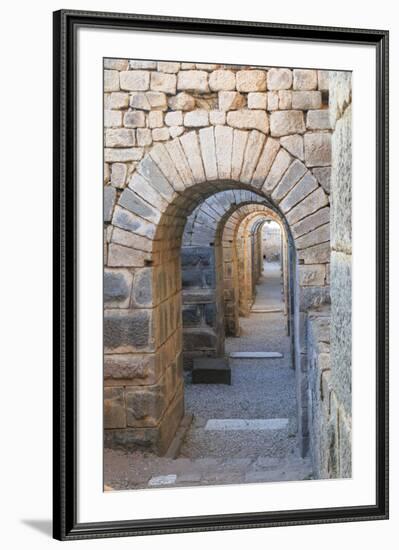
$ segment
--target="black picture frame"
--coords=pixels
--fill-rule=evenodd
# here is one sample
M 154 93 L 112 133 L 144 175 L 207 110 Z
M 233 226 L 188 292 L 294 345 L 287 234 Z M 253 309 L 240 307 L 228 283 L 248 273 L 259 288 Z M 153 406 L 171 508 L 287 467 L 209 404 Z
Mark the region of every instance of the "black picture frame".
M 253 22 L 230 21 L 146 15 L 60 10 L 53 14 L 54 36 L 54 153 L 54 358 L 54 453 L 53 496 L 54 538 L 68 540 L 201 531 L 388 519 L 388 43 L 389 31 Z M 376 265 L 377 292 L 376 415 L 377 424 L 376 437 L 376 504 L 372 506 L 292 510 L 288 511 L 232 514 L 91 523 L 77 523 L 77 487 L 76 434 L 77 406 L 76 395 L 77 373 L 76 355 L 77 341 L 76 310 L 77 298 L 76 261 L 77 256 L 76 107 L 76 68 L 77 54 L 76 31 L 81 26 L 95 28 L 144 30 L 241 37 L 251 37 L 353 44 L 374 46 L 376 51 L 377 118 L 376 127 L 377 260 Z

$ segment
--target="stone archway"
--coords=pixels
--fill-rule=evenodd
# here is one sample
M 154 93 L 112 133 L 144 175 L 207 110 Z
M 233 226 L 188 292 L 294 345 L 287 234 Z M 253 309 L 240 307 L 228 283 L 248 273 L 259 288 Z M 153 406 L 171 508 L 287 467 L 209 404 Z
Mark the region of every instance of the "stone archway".
M 325 265 L 329 260 L 329 200 L 322 187 L 303 162 L 283 148 L 280 141 L 256 130 L 244 131 L 221 125 L 188 132 L 179 137 L 153 147 L 137 166 L 128 186 L 109 209 L 111 221 L 106 252 L 104 336 L 105 358 L 105 444 L 122 444 L 126 447 L 144 445 L 160 453 L 165 451 L 178 426 L 183 413 L 181 294 L 180 253 L 183 231 L 187 218 L 200 202 L 219 191 L 238 188 L 250 190 L 263 197 L 278 210 L 289 228 L 299 258 L 296 334 L 300 334 L 300 313 L 315 303 L 329 300 L 329 290 L 325 282 Z M 301 365 L 301 352 L 298 335 L 296 364 Z

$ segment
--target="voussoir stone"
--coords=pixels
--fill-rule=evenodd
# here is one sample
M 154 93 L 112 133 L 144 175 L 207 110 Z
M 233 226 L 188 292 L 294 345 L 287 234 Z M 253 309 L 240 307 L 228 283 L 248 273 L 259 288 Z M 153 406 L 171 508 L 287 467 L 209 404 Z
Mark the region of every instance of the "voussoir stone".
M 115 188 L 110 186 L 106 186 L 104 189 L 104 222 L 108 222 L 111 221 L 113 210 L 115 205 L 116 197 L 116 192 Z
M 241 109 L 241 110 L 234 111 L 228 112 L 227 117 L 227 124 L 235 128 L 242 129 L 256 129 L 264 133 L 268 133 L 269 129 L 268 117 L 266 112 L 262 110 Z
M 290 111 L 278 111 L 270 113 L 270 131 L 272 136 L 276 137 L 280 137 L 292 134 L 303 134 L 306 130 L 302 111 L 288 110 Z
M 255 92 L 259 91 L 261 92 L 266 90 L 266 71 L 262 70 L 255 70 L 241 70 L 236 73 L 236 86 L 238 91 L 243 92 Z
M 281 201 L 291 190 L 296 183 L 302 178 L 307 170 L 306 166 L 296 158 L 289 167 L 284 176 L 272 193 L 272 199 L 277 202 Z
M 307 196 L 289 212 L 286 216 L 288 223 L 291 225 L 308 216 L 323 207 L 328 205 L 329 203 L 328 197 L 320 186 L 311 193 Z
M 294 156 L 301 160 L 304 160 L 304 149 L 303 136 L 296 134 L 292 135 L 281 137 L 280 142 L 283 147 L 290 153 Z
M 293 69 L 293 90 L 316 90 L 318 83 L 317 72 L 316 70 L 300 69 Z
M 177 89 L 182 90 L 195 92 L 204 93 L 209 91 L 208 82 L 208 74 L 206 71 L 196 70 L 190 70 L 186 71 L 180 71 L 177 76 Z
M 149 89 L 150 79 L 150 73 L 147 71 L 136 70 L 138 71 L 123 71 L 119 73 L 120 77 L 120 86 L 122 90 L 133 91 L 144 91 Z
M 220 69 L 222 70 L 217 70 L 210 73 L 209 78 L 209 86 L 212 91 L 227 91 L 235 89 L 236 81 L 235 73 L 229 70 L 224 70 Z
M 278 152 L 272 165 L 262 188 L 264 192 L 268 193 L 272 192 L 281 179 L 283 175 L 286 171 L 290 164 L 292 160 L 291 155 L 286 151 L 284 149 L 280 149 Z
M 285 197 L 281 202 L 279 206 L 283 213 L 286 213 L 318 187 L 317 179 L 308 171 L 296 184 Z
M 329 194 L 330 192 L 331 169 L 331 168 L 332 167 L 316 167 L 311 170 L 324 190 L 325 191 Z
M 285 90 L 291 88 L 292 84 L 292 70 L 283 68 L 282 69 L 272 68 L 268 70 L 267 79 L 267 86 L 269 90 Z

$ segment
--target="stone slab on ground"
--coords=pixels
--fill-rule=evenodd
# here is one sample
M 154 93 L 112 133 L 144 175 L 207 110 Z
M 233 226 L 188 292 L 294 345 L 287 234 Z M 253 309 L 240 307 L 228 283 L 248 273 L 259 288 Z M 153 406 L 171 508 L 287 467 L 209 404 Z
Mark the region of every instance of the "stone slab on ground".
M 286 428 L 288 424 L 288 418 L 257 419 L 237 419 L 209 419 L 206 424 L 204 429 L 207 430 L 217 431 L 250 430 L 276 430 Z
M 268 359 L 281 358 L 284 356 L 280 352 L 256 351 L 252 352 L 248 351 L 241 352 L 230 352 L 230 358 L 251 359 L 259 359 L 263 358 Z
M 213 358 L 205 358 L 195 358 L 193 362 L 192 379 L 192 384 L 224 384 L 231 385 L 231 370 L 227 360 L 223 357 Z

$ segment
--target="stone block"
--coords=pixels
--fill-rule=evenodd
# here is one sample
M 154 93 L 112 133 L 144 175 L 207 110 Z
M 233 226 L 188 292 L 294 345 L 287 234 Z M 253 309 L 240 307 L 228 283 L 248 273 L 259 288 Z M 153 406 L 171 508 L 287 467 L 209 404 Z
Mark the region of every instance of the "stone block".
M 153 334 L 151 310 L 104 310 L 104 347 L 105 353 L 126 353 L 138 351 L 155 351 L 155 343 Z
M 317 308 L 331 303 L 330 288 L 326 286 L 302 286 L 300 292 L 300 311 L 307 311 L 311 309 Z
M 324 286 L 325 282 L 325 265 L 321 264 L 311 265 L 307 264 L 305 265 L 299 265 L 299 282 L 300 286 Z
M 295 134 L 292 135 L 281 137 L 280 142 L 283 147 L 291 154 L 301 160 L 304 160 L 304 149 L 303 136 Z
M 331 134 L 327 133 L 318 133 L 305 134 L 304 138 L 305 156 L 305 161 L 306 165 L 311 167 L 318 166 L 326 166 L 331 164 Z
M 240 109 L 245 106 L 245 97 L 238 92 L 230 91 L 223 91 L 218 93 L 218 106 L 221 111 L 228 111 Z
M 119 75 L 120 73 L 116 70 L 104 70 L 104 92 L 110 92 L 119 91 L 120 89 L 120 84 Z
M 289 110 L 291 111 L 282 111 L 272 112 L 270 115 L 270 131 L 272 136 L 279 137 L 294 134 L 302 134 L 306 130 L 302 111 Z
M 209 125 L 209 114 L 207 110 L 203 109 L 198 109 L 185 113 L 184 118 L 184 126 L 189 127 L 203 127 Z
M 107 429 L 122 428 L 126 427 L 126 414 L 124 394 L 124 387 L 104 387 L 104 428 Z
M 122 125 L 122 113 L 118 111 L 115 111 L 106 109 L 105 111 L 104 109 L 104 127 L 107 128 L 121 127 Z
M 308 216 L 323 207 L 329 205 L 328 197 L 325 193 L 322 188 L 319 187 L 309 195 L 300 203 L 296 206 L 288 213 L 286 217 L 289 224 L 292 225 L 296 223 L 300 220 Z
M 278 93 L 279 108 L 280 110 L 284 110 L 291 109 L 292 107 L 292 92 L 287 90 L 280 90 Z
M 250 92 L 248 95 L 248 108 L 251 109 L 261 109 L 266 110 L 267 104 L 267 95 L 266 93 L 258 92 Z
M 169 126 L 181 126 L 183 123 L 183 118 L 182 111 L 170 111 L 165 114 L 165 116 L 164 120 L 166 125 Z
M 230 179 L 231 171 L 231 160 L 233 141 L 233 131 L 231 128 L 224 126 L 216 126 L 214 131 L 218 173 L 218 177 L 221 179 Z
M 122 90 L 133 91 L 144 91 L 149 89 L 150 79 L 150 73 L 147 71 L 137 70 L 132 71 L 123 71 L 119 73 L 120 77 L 120 87 Z
M 161 212 L 163 212 L 168 208 L 168 203 L 160 194 L 155 188 L 148 184 L 148 182 L 139 174 L 135 172 L 130 180 L 129 184 L 129 188 L 146 201 L 147 203 Z
M 209 116 L 210 124 L 215 125 L 225 125 L 226 119 L 226 114 L 224 111 L 220 110 L 212 110 L 209 112 Z
M 316 70 L 300 69 L 293 69 L 293 90 L 316 90 L 318 82 L 317 72 Z
M 153 110 L 157 110 L 166 111 L 167 109 L 167 97 L 165 93 L 164 92 L 156 91 L 149 91 L 147 92 L 146 93 L 146 97 L 150 105 L 152 111 Z
M 157 63 L 157 70 L 162 73 L 177 73 L 180 69 L 180 63 L 178 62 L 166 62 L 162 61 Z
M 236 87 L 239 92 L 261 92 L 266 90 L 266 71 L 262 70 L 250 69 L 252 70 L 243 70 L 237 71 L 236 76 Z
M 167 398 L 163 385 L 155 385 L 153 386 L 127 387 L 125 391 L 127 425 L 131 427 L 138 426 L 157 426 L 168 404 Z
M 279 206 L 283 213 L 286 213 L 290 210 L 297 204 L 301 201 L 313 191 L 318 188 L 318 184 L 316 178 L 308 171 L 300 180 L 290 191 L 286 196 L 280 203 Z
M 150 129 L 148 128 L 137 128 L 136 133 L 137 146 L 143 147 L 150 146 L 152 143 L 152 134 Z
M 170 138 L 169 129 L 165 127 L 163 128 L 156 128 L 152 130 L 152 140 L 156 142 L 161 141 L 166 141 Z
M 292 91 L 292 109 L 304 110 L 315 109 L 320 109 L 322 105 L 322 97 L 320 91 Z
M 223 357 L 213 358 L 194 358 L 192 373 L 192 384 L 224 384 L 231 385 L 231 370 L 227 360 Z
M 269 137 L 266 142 L 262 151 L 259 158 L 258 163 L 252 177 L 252 185 L 260 189 L 264 183 L 278 152 L 280 146 L 278 140 Z
M 130 111 L 125 113 L 124 118 L 124 126 L 128 128 L 132 128 L 145 127 L 146 123 L 146 119 L 145 114 L 141 111 Z
M 135 354 L 108 354 L 104 355 L 104 378 L 108 385 L 113 382 L 120 385 L 122 380 L 125 385 L 144 385 L 155 384 L 160 377 L 161 365 L 159 354 Z
M 116 191 L 114 187 L 110 186 L 106 186 L 105 188 L 104 186 L 104 222 L 110 222 L 112 217 L 113 210 L 115 205 L 116 197 Z
M 292 84 L 292 70 L 283 68 L 282 69 L 270 68 L 267 74 L 267 86 L 269 90 L 285 90 L 291 88 Z
M 188 70 L 186 71 L 179 71 L 177 78 L 177 89 L 180 91 L 188 91 L 200 93 L 204 93 L 209 92 L 208 81 L 208 74 L 206 71 L 196 70 Z
M 331 169 L 331 167 L 317 167 L 312 169 L 312 172 L 326 193 L 330 194 Z
M 168 103 L 169 107 L 173 110 L 184 111 L 189 111 L 195 109 L 195 99 L 190 95 L 184 92 L 180 92 L 175 96 L 169 98 Z
M 279 96 L 277 91 L 271 91 L 267 92 L 267 109 L 270 111 L 275 111 L 279 109 Z
M 104 153 L 104 160 L 107 162 L 125 162 L 138 161 L 142 159 L 143 153 L 143 149 L 140 147 L 134 147 L 132 148 L 105 148 Z
M 129 60 L 129 68 L 135 70 L 148 70 L 157 69 L 157 62 L 155 61 L 143 60 Z
M 255 130 L 253 130 L 249 135 L 246 147 L 245 152 L 242 168 L 240 176 L 240 181 L 244 183 L 248 183 L 252 180 L 254 173 L 256 167 L 265 142 L 266 138 L 264 134 L 260 133 Z
M 163 125 L 163 118 L 164 116 L 162 112 L 158 111 L 153 111 L 148 114 L 148 124 L 149 128 L 153 129 L 154 128 L 161 128 Z
M 106 130 L 105 137 L 105 147 L 130 147 L 135 145 L 135 135 L 133 130 L 121 128 L 119 129 L 110 129 Z
M 185 351 L 215 351 L 217 347 L 217 336 L 213 329 L 202 328 L 198 329 L 196 328 L 188 329 L 188 328 L 184 330 L 183 349 Z
M 181 136 L 184 132 L 184 127 L 182 126 L 171 126 L 173 127 L 169 127 L 169 133 L 172 139 Z
M 112 220 L 113 225 L 120 228 L 142 236 L 150 239 L 155 236 L 155 228 L 154 224 L 150 223 L 143 219 L 138 218 L 138 217 L 127 210 L 118 206 L 115 207 L 114 214 Z
M 306 125 L 309 130 L 328 130 L 331 128 L 330 121 L 329 113 L 328 109 L 320 110 L 309 110 L 307 114 Z
M 294 238 L 297 238 L 329 222 L 330 220 L 330 207 L 326 206 L 295 224 L 291 228 Z
M 232 164 L 231 175 L 234 180 L 238 180 L 240 176 L 246 145 L 248 137 L 248 132 L 237 130 L 233 130 L 233 143 Z
M 124 109 L 128 108 L 129 104 L 129 94 L 124 92 L 112 92 L 110 98 L 110 108 L 113 109 Z
M 184 151 L 186 158 L 192 172 L 195 183 L 203 182 L 205 179 L 205 175 L 203 167 L 202 160 L 200 152 L 199 144 L 197 136 L 195 132 L 190 132 L 185 134 L 180 138 L 180 142 Z
M 138 195 L 130 189 L 125 189 L 122 193 L 119 200 L 119 205 L 133 213 L 147 220 L 156 224 L 160 221 L 161 214 L 158 209 L 153 206 L 145 201 Z
M 147 253 L 140 250 L 134 250 L 128 247 L 112 243 L 110 243 L 108 249 L 108 254 L 107 265 L 111 267 L 141 267 L 145 265 L 145 262 L 151 258 L 150 254 Z
M 280 182 L 274 190 L 272 194 L 272 199 L 277 202 L 281 201 L 294 186 L 304 175 L 307 170 L 303 163 L 299 160 L 295 159 L 289 167 Z
M 339 71 L 329 71 L 329 108 L 331 127 L 334 128 L 336 122 L 343 114 L 345 110 L 351 103 L 352 93 L 351 81 L 352 79 L 351 72 Z
M 163 92 L 172 95 L 176 94 L 176 87 L 177 79 L 175 74 L 164 73 L 158 72 L 152 72 L 151 75 L 151 90 L 159 92 Z
M 292 158 L 284 149 L 280 149 L 278 152 L 269 172 L 263 186 L 263 191 L 270 194 L 274 189 L 281 179 L 283 175 L 289 166 L 292 160 Z
M 322 91 L 328 91 L 329 89 L 329 71 L 319 70 L 317 71 L 318 75 L 318 89 Z
M 104 283 L 103 291 L 104 307 L 111 308 L 125 308 L 129 307 L 133 279 L 132 274 L 128 269 L 112 269 L 106 268 L 104 271 L 104 277 L 103 279 Z
M 215 142 L 214 135 L 214 131 L 213 127 L 201 129 L 199 135 L 202 156 L 202 160 L 207 180 L 216 180 L 218 177 Z M 206 114 L 208 113 L 204 111 Z
M 298 250 L 310 247 L 325 242 L 329 242 L 330 238 L 330 227 L 329 222 L 312 231 L 307 233 L 300 237 L 295 240 L 295 244 Z
M 331 249 L 329 241 L 324 243 L 320 244 L 298 251 L 298 258 L 306 264 L 330 263 Z
M 229 70 L 219 69 L 221 70 L 216 70 L 210 73 L 209 78 L 209 86 L 212 91 L 229 91 L 235 89 L 236 80 L 235 73 Z
M 128 69 L 128 65 L 129 63 L 127 59 L 121 59 L 105 58 L 103 61 L 103 68 L 106 69 L 121 71 L 126 70 Z
M 255 129 L 260 131 L 264 133 L 268 133 L 269 129 L 269 125 L 267 115 L 265 111 L 259 110 L 242 109 L 240 110 L 228 112 L 227 117 L 227 124 L 235 128 L 242 129 Z

